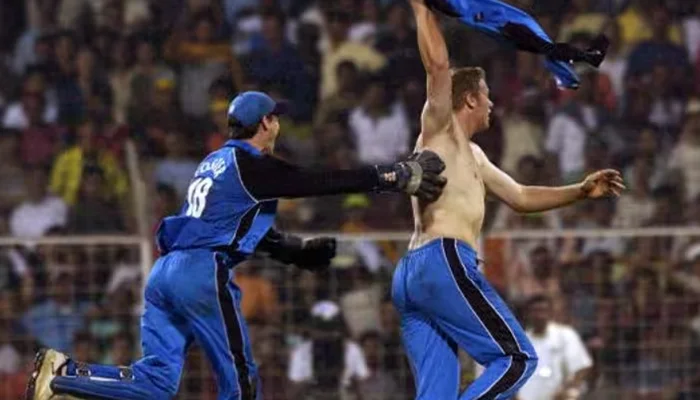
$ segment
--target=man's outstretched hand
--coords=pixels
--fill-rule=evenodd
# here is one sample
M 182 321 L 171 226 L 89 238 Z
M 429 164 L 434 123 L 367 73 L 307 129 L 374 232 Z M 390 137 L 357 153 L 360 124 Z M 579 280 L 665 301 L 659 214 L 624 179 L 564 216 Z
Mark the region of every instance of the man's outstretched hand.
M 382 188 L 395 191 L 402 191 L 408 194 L 413 195 L 422 200 L 430 202 L 437 200 L 440 196 L 447 181 L 445 177 L 439 176 L 445 170 L 445 165 L 441 158 L 435 153 L 429 150 L 423 150 L 412 155 L 407 159 L 389 166 L 378 166 L 377 168 Z
M 581 188 L 585 196 L 592 199 L 612 196 L 616 197 L 620 196 L 621 192 L 626 189 L 620 172 L 610 169 L 606 169 L 595 172 L 587 176 L 582 183 Z

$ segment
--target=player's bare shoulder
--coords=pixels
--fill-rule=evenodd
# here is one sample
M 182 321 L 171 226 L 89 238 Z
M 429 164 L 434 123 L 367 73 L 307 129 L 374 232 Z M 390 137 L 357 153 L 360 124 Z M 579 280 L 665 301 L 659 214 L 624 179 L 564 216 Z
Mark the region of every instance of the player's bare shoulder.
M 469 147 L 474 158 L 476 166 L 480 169 L 488 160 L 487 156 L 481 147 L 477 144 L 472 141 L 469 141 Z

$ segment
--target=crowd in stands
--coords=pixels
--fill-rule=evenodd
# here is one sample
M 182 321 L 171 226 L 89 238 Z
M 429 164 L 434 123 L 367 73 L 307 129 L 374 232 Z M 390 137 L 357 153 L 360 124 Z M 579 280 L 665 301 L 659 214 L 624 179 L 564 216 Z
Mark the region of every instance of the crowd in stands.
M 410 8 L 405 0 L 2 0 L 0 12 L 0 235 L 31 240 L 50 235 L 138 233 L 127 155 L 133 143 L 148 187 L 149 226 L 178 211 L 199 159 L 226 141 L 228 101 L 240 90 L 261 90 L 291 103 L 290 113 L 282 118 L 277 155 L 299 165 L 338 168 L 390 162 L 410 153 L 418 132 L 426 88 Z M 474 137 L 492 161 L 524 184 L 567 184 L 594 170 L 611 166 L 623 171 L 628 189 L 619 199 L 589 202 L 550 213 L 519 215 L 489 197 L 485 230 L 591 228 L 700 227 L 700 2 L 689 1 L 631 0 L 508 0 L 535 15 L 552 38 L 585 47 L 599 32 L 610 36 L 611 50 L 599 70 L 577 67 L 583 83 L 578 91 L 560 91 L 537 55 L 512 50 L 445 17 L 443 21 L 453 66 L 483 65 L 495 106 L 491 128 Z M 576 364 L 591 398 L 698 399 L 697 358 L 700 342 L 700 237 L 688 237 L 600 238 L 505 241 L 497 246 L 499 256 L 487 258 L 486 268 L 499 257 L 507 278 L 496 285 L 524 321 L 555 321 L 560 332 L 573 332 L 585 346 L 576 354 L 590 353 L 592 364 Z M 312 276 L 256 259 L 239 269 L 237 281 L 244 291 L 243 313 L 248 320 L 267 399 L 372 399 L 406 399 L 413 393 L 410 370 L 402 356 L 398 323 L 387 294 L 392 270 L 406 243 L 365 241 L 344 245 L 329 276 Z M 138 248 L 127 246 L 30 245 L 0 247 L 0 398 L 19 398 L 37 345 L 56 347 L 86 361 L 127 364 L 137 356 L 139 303 L 141 282 Z M 412 230 L 410 202 L 402 196 L 358 194 L 280 202 L 278 225 L 285 230 L 357 233 Z M 181 398 L 214 399 L 212 377 L 200 350 L 190 353 Z

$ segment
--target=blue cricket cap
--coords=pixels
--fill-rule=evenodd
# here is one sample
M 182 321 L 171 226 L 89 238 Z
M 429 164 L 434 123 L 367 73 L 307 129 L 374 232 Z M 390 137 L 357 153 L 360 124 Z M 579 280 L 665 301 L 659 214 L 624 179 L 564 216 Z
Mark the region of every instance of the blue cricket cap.
M 278 115 L 287 113 L 287 102 L 277 102 L 265 93 L 254 91 L 248 91 L 242 93 L 237 96 L 230 102 L 227 115 L 229 120 L 233 119 L 244 127 L 249 127 L 259 123 L 267 115 Z

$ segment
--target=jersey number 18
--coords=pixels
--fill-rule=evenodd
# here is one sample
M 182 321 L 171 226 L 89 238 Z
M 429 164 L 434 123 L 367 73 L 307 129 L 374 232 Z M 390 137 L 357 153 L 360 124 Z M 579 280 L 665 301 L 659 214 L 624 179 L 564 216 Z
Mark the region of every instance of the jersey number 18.
M 188 207 L 186 212 L 186 216 L 197 218 L 200 218 L 206 206 L 206 198 L 213 184 L 213 180 L 208 177 L 204 178 L 197 178 L 191 183 L 188 189 L 187 202 L 188 200 Z

